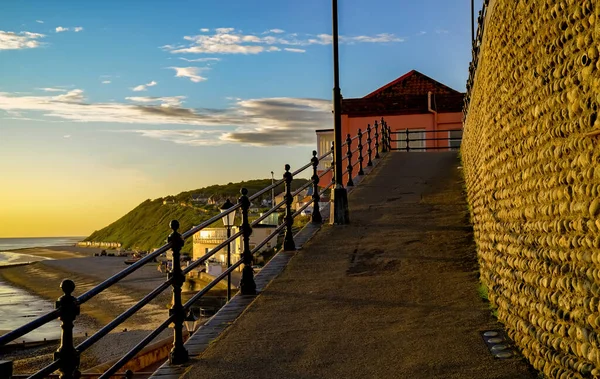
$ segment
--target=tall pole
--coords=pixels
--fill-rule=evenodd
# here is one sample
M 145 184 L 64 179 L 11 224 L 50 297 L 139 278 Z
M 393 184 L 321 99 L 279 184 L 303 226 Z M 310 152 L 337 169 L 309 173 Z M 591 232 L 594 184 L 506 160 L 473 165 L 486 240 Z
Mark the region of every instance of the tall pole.
M 341 111 L 341 92 L 339 82 L 338 26 L 338 13 L 337 0 L 332 0 L 332 22 L 333 28 L 332 32 L 333 42 L 334 85 L 333 92 L 334 128 L 334 170 L 335 186 L 333 196 L 333 205 L 332 210 L 334 216 L 329 218 L 333 224 L 345 224 L 349 223 L 349 215 L 347 193 L 343 185 L 342 160 L 342 134 Z
M 338 13 L 337 0 L 332 0 L 333 34 L 333 53 L 334 75 L 333 101 L 334 111 L 334 123 L 335 171 L 335 188 L 343 188 L 342 163 L 342 141 L 341 118 L 341 92 L 339 84 L 339 78 L 338 29 Z

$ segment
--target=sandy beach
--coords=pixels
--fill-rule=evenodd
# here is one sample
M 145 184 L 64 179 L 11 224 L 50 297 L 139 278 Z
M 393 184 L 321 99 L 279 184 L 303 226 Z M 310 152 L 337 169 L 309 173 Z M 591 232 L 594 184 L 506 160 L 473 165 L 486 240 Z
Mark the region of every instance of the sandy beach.
M 40 260 L 29 265 L 0 268 L 0 280 L 52 302 L 62 295 L 59 285 L 63 279 L 69 278 L 76 283 L 75 295 L 77 296 L 92 288 L 105 279 L 126 268 L 123 257 L 93 256 L 103 249 L 68 246 L 20 249 L 10 252 L 22 255 L 25 262 L 31 262 L 36 258 Z M 158 271 L 156 264 L 148 264 L 81 306 L 81 314 L 76 321 L 78 342 L 84 341 L 86 333 L 90 335 L 134 304 L 146 294 L 166 280 L 166 274 Z M 106 361 L 120 357 L 166 318 L 172 292 L 168 289 L 151 302 L 82 355 L 82 368 L 85 369 Z M 52 352 L 56 350 L 58 343 L 29 349 L 15 349 L 1 352 L 4 358 L 15 360 L 15 372 L 31 372 L 44 366 L 52 361 Z M 158 339 L 171 335 L 171 330 L 165 330 Z

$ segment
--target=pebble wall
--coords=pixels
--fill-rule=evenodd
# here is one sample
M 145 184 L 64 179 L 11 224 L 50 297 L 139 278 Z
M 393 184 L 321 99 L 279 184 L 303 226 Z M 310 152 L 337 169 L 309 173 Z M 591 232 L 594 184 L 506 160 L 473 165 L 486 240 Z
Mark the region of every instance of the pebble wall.
M 482 282 L 488 287 L 490 300 L 498 309 L 498 317 L 505 324 L 509 334 L 533 366 L 550 378 L 583 378 L 600 376 L 600 143 L 598 109 L 600 102 L 600 24 L 600 0 L 494 0 L 488 13 L 467 115 L 462 150 L 466 184 L 478 250 Z

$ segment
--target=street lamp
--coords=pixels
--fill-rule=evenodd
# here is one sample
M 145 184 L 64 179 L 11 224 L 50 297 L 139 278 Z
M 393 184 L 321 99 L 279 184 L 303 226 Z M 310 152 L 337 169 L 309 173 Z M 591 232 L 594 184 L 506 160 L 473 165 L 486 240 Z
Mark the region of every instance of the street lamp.
M 273 207 L 275 206 L 275 202 L 274 197 L 275 199 L 274 192 L 275 188 L 272 188 L 271 191 L 271 207 Z M 275 172 L 271 171 L 272 178 L 272 182 L 271 185 L 275 184 L 274 183 L 274 173 Z
M 227 239 L 231 238 L 231 227 L 234 225 L 236 212 L 235 210 L 230 212 L 222 217 L 223 224 L 227 229 Z M 227 277 L 227 301 L 231 300 L 231 273 L 229 273 Z M 231 241 L 227 245 L 227 268 L 229 269 L 231 265 Z M 234 206 L 228 198 L 225 203 L 220 207 L 220 211 L 224 212 Z
M 199 319 L 194 313 L 191 308 L 184 319 L 184 321 L 185 325 L 190 335 L 194 332 L 197 326 L 197 322 Z
M 332 0 L 332 21 L 333 31 L 332 36 L 334 75 L 333 102 L 334 124 L 334 170 L 335 186 L 333 190 L 333 202 L 331 222 L 334 224 L 349 224 L 349 211 L 347 195 L 347 191 L 343 186 L 342 163 L 342 137 L 341 106 L 342 100 L 339 82 L 339 66 L 338 43 L 338 4 L 337 0 Z

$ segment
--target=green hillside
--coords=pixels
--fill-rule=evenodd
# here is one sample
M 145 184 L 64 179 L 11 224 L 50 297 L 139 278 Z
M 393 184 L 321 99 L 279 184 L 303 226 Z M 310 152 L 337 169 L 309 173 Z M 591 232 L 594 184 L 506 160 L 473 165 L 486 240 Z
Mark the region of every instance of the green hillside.
M 106 227 L 91 234 L 85 241 L 104 242 L 120 242 L 125 249 L 149 250 L 160 246 L 166 242 L 166 238 L 170 232 L 168 225 L 171 220 L 175 219 L 179 220 L 181 227 L 180 232 L 185 231 L 219 213 L 219 207 L 227 198 L 236 203 L 242 187 L 247 188 L 250 196 L 271 184 L 271 179 L 260 179 L 222 185 L 215 185 L 195 190 L 183 192 L 178 195 L 144 201 L 131 211 Z M 216 205 L 203 204 L 191 200 L 195 198 L 211 198 L 216 201 Z M 307 179 L 295 179 L 291 185 L 294 190 L 306 183 Z M 253 206 L 260 206 L 262 199 L 270 199 L 270 191 L 253 202 Z M 182 251 L 191 252 L 191 237 Z M 284 188 L 283 184 L 275 188 L 275 194 L 283 192 Z M 223 225 L 219 221 L 212 226 Z

